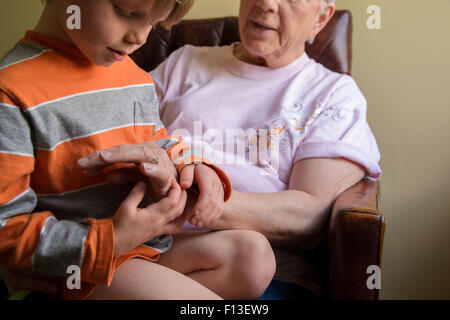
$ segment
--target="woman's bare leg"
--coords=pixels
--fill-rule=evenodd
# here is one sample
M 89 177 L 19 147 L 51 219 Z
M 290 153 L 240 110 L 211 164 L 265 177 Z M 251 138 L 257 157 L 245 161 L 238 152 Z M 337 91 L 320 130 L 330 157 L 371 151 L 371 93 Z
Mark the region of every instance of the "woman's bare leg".
M 213 292 L 190 278 L 180 273 L 158 264 L 140 259 L 131 259 L 122 265 L 116 272 L 110 286 L 97 286 L 94 292 L 88 299 L 93 300 L 113 300 L 117 299 L 150 300 L 215 300 L 221 298 Z
M 171 249 L 162 255 L 157 263 L 184 274 L 213 291 L 225 299 L 253 299 L 259 297 L 267 287 L 272 279 L 275 271 L 275 258 L 269 243 L 265 237 L 257 232 L 245 230 L 224 230 L 226 231 L 202 232 L 182 232 L 174 235 L 174 243 Z

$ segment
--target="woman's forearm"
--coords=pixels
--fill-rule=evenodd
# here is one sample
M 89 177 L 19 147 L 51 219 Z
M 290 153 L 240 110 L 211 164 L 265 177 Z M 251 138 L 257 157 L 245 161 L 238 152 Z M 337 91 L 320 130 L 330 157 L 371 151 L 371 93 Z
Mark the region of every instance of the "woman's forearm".
M 232 197 L 225 205 L 223 214 L 220 219 L 211 226 L 212 229 L 245 229 L 257 231 L 265 235 L 273 244 L 281 246 L 287 245 L 292 246 L 299 246 L 305 248 L 311 248 L 315 246 L 320 239 L 325 227 L 328 213 L 330 208 L 330 204 L 320 200 L 314 196 L 304 192 L 295 190 L 287 190 L 282 192 L 265 194 L 247 193 L 233 191 Z

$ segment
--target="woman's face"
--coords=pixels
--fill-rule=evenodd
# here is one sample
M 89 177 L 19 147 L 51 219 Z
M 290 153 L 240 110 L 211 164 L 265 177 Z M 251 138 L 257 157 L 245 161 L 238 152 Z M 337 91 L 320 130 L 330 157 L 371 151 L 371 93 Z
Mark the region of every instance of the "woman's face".
M 267 66 L 273 68 L 282 67 L 292 62 L 304 53 L 306 41 L 313 39 L 316 35 L 326 24 L 334 12 L 334 4 L 328 4 L 327 9 L 322 11 L 322 0 L 241 0 L 239 22 L 239 26 L 242 42 L 241 47 L 237 49 L 236 56 L 242 60 L 250 63 Z

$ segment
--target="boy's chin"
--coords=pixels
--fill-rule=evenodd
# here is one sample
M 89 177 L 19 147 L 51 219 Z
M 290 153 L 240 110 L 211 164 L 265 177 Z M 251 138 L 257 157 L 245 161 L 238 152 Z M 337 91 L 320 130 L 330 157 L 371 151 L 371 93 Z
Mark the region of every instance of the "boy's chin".
M 106 62 L 98 64 L 96 64 L 97 66 L 108 67 L 112 66 L 115 62 L 116 61 L 111 61 L 113 62 Z
M 92 63 L 96 65 L 97 66 L 105 67 L 109 67 L 113 65 L 113 64 L 117 62 L 113 60 L 109 61 L 102 60 L 98 61 L 90 59 Z
M 109 67 L 116 63 L 117 61 L 113 59 L 108 59 L 110 58 L 106 57 L 99 55 L 101 56 L 87 56 L 91 63 L 92 63 L 97 66 L 105 67 Z

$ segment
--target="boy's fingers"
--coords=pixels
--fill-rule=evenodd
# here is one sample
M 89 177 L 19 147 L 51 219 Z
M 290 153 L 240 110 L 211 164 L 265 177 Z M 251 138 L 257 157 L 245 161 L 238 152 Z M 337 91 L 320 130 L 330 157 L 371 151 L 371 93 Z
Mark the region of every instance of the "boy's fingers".
M 189 213 L 183 214 L 187 199 L 187 192 L 179 187 L 175 180 L 174 180 L 178 188 L 179 197 L 176 200 L 176 189 L 174 184 L 170 192 L 173 198 L 166 197 L 156 203 L 149 206 L 148 208 L 153 208 L 158 207 L 158 210 L 163 217 L 163 229 L 162 233 L 170 234 L 175 232 L 174 230 L 181 224 L 180 229 L 186 220 L 187 220 Z M 180 219 L 184 221 L 180 223 Z
M 158 208 L 159 211 L 165 213 L 171 211 L 178 203 L 180 199 L 181 193 L 181 189 L 176 180 L 172 178 L 170 188 L 168 193 L 166 197 L 163 198 L 157 202 L 150 205 L 148 208 Z
M 167 224 L 165 229 L 164 232 L 166 234 L 170 234 L 177 233 L 184 225 L 188 219 L 189 218 L 189 214 L 188 212 L 184 212 L 181 216 L 178 217 L 174 220 Z
M 180 199 L 178 206 L 178 210 L 179 208 L 183 213 L 186 206 L 188 197 L 187 192 L 186 190 L 181 190 L 181 194 Z
M 134 168 L 124 168 L 116 170 L 110 172 L 106 174 L 107 180 L 109 183 L 116 184 L 123 184 L 131 182 L 136 183 L 137 183 L 142 180 L 138 171 Z
M 181 172 L 180 177 L 180 185 L 182 189 L 187 189 L 191 187 L 193 183 L 194 179 L 194 173 L 196 165 L 192 165 L 185 166 Z
M 179 185 L 175 179 L 171 178 L 170 180 L 171 182 L 169 191 L 167 197 L 168 198 L 176 203 L 177 203 L 181 195 L 181 191 L 182 191 Z
M 181 193 L 180 198 L 178 203 L 169 214 L 168 217 L 169 221 L 173 221 L 179 218 L 179 217 L 183 217 L 184 209 L 186 205 L 187 197 L 187 192 L 184 190 L 182 190 Z M 187 218 L 183 219 L 186 220 Z
M 140 182 L 136 184 L 136 185 L 130 192 L 128 196 L 126 198 L 122 203 L 122 205 L 125 205 L 130 207 L 135 208 L 140 204 L 144 197 L 146 193 L 146 186 L 144 182 Z

